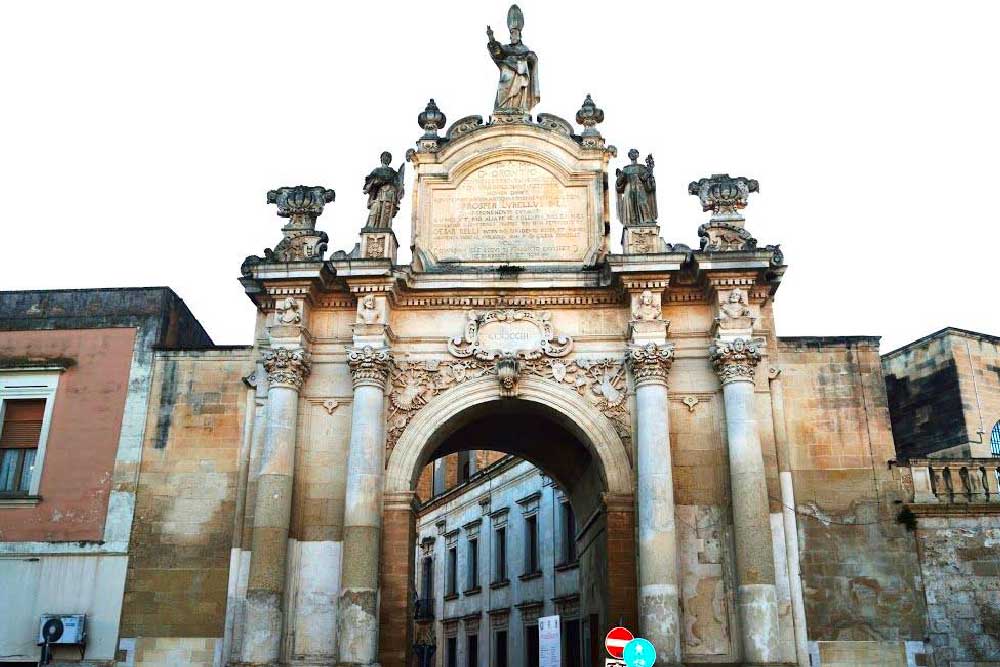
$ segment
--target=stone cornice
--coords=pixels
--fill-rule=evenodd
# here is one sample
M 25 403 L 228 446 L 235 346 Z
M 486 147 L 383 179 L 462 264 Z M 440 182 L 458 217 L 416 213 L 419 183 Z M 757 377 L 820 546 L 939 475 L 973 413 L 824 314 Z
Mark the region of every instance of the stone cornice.
M 710 348 L 709 353 L 710 358 L 722 384 L 726 385 L 735 382 L 754 382 L 756 365 L 761 361 L 761 355 L 757 346 L 753 341 L 742 338 L 737 338 L 730 341 L 717 339 Z

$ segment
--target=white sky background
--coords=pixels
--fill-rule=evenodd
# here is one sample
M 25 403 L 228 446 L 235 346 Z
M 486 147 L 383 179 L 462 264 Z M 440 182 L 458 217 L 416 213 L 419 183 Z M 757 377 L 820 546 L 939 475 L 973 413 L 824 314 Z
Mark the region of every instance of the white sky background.
M 265 202 L 266 190 L 285 185 L 324 185 L 338 194 L 317 225 L 331 234 L 330 250 L 352 248 L 366 215 L 363 178 L 388 148 L 397 166 L 421 133 L 415 118 L 431 96 L 451 120 L 491 111 L 498 72 L 484 49 L 487 23 L 506 42 L 506 2 L 310 2 L 10 2 L 0 8 L 0 187 L 3 191 L 0 289 L 167 285 L 174 287 L 219 344 L 250 343 L 254 311 L 237 280 L 243 257 L 278 243 L 282 222 Z M 755 178 L 762 184 L 747 210 L 747 227 L 763 244 L 780 243 L 790 266 L 776 300 L 780 335 L 881 334 L 884 352 L 948 325 L 1000 334 L 997 278 L 1000 261 L 998 86 L 1000 3 L 847 2 L 563 3 L 523 0 L 525 43 L 539 54 L 542 102 L 535 110 L 572 119 L 588 91 L 607 115 L 600 131 L 620 151 L 610 168 L 624 165 L 630 147 L 655 154 L 660 218 L 665 240 L 697 246 L 696 227 L 707 219 L 686 184 L 716 171 Z M 403 261 L 409 261 L 411 177 L 406 202 L 395 223 Z M 620 226 L 615 223 L 611 240 L 619 248 Z

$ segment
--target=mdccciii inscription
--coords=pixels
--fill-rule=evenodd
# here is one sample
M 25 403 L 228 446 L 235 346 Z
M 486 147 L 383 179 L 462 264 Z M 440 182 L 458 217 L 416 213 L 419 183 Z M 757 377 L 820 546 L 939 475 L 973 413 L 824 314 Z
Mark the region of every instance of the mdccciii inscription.
M 504 262 L 535 261 L 582 261 L 588 249 L 588 189 L 585 185 L 565 186 L 543 167 L 520 160 L 504 160 L 481 167 L 469 175 L 453 190 L 433 190 L 428 249 L 441 261 Z

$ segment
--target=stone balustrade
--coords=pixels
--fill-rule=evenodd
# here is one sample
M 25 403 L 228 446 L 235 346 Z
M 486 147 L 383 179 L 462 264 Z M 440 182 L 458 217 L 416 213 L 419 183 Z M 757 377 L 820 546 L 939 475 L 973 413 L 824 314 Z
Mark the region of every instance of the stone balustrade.
M 966 459 L 911 459 L 900 466 L 909 468 L 913 483 L 913 503 L 920 504 L 940 503 L 953 504 L 965 504 L 1000 503 L 1000 458 L 970 458 Z

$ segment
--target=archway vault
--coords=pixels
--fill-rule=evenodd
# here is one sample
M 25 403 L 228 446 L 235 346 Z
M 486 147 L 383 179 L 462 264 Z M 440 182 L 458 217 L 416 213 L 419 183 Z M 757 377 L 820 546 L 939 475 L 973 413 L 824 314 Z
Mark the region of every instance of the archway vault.
M 586 447 L 599 463 L 607 493 L 618 496 L 631 496 L 634 491 L 634 478 L 627 449 L 610 421 L 577 393 L 552 382 L 529 376 L 519 378 L 517 398 L 502 398 L 496 377 L 488 376 L 473 380 L 435 397 L 411 420 L 389 455 L 384 489 L 387 494 L 404 493 L 412 490 L 421 469 L 439 444 L 462 425 L 462 415 L 494 401 L 503 401 L 505 405 L 522 401 L 542 407 L 549 416 L 571 433 Z

